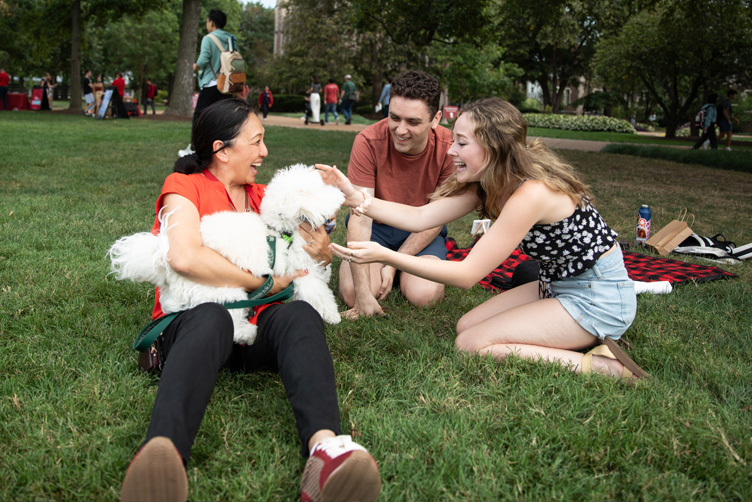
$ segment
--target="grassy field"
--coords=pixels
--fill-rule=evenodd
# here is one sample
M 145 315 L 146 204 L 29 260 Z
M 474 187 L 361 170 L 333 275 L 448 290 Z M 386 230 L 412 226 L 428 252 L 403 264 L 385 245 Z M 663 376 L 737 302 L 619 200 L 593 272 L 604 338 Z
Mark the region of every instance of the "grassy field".
M 749 262 L 726 268 L 738 275 L 737 279 L 679 286 L 668 296 L 640 295 L 637 320 L 623 338 L 625 349 L 654 377 L 631 388 L 602 376 L 573 374 L 557 366 L 512 359 L 502 362 L 459 354 L 453 349 L 454 325 L 462 314 L 492 295 L 477 286 L 468 291 L 448 288 L 446 301 L 432 308 L 414 309 L 395 293 L 384 304 L 388 316 L 326 327 L 335 364 L 343 430 L 370 449 L 379 463 L 383 480 L 382 501 L 606 500 L 705 501 L 752 499 L 752 269 Z M 150 228 L 154 218 L 154 202 L 179 150 L 187 144 L 191 123 L 142 120 L 100 121 L 60 114 L 0 113 L 2 144 L 0 194 L 0 378 L 0 501 L 116 501 L 124 472 L 145 433 L 159 379 L 138 373 L 132 339 L 149 318 L 154 293 L 149 285 L 118 282 L 108 276 L 107 249 L 118 237 Z M 297 501 L 303 464 L 292 415 L 279 377 L 267 374 L 238 375 L 223 371 L 198 436 L 188 468 L 192 501 Z M 740 245 L 752 241 L 752 174 L 618 155 L 567 151 L 561 153 L 578 167 L 596 195 L 596 206 L 623 239 L 633 239 L 636 211 L 644 202 L 652 205 L 654 230 L 663 227 L 685 206 L 695 217 L 695 230 L 706 236 L 721 232 Z M 271 153 L 258 179 L 266 182 L 275 169 L 296 162 L 346 164 L 354 133 L 268 127 L 267 144 Z M 451 235 L 464 245 L 469 244 L 470 216 L 449 226 Z M 342 216 L 332 239 L 345 241 Z

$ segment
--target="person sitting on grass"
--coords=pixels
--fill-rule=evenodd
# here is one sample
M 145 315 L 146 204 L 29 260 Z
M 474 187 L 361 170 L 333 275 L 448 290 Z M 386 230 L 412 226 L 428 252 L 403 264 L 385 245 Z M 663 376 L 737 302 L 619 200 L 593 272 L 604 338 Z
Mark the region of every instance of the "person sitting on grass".
M 527 142 L 527 125 L 521 113 L 510 103 L 493 97 L 463 106 L 453 127 L 453 144 L 447 153 L 454 159 L 455 173 L 435 192 L 427 205 L 416 207 L 375 199 L 366 191 L 357 191 L 338 169 L 319 165 L 327 182 L 339 186 L 356 215 L 362 215 L 415 233 L 456 219 L 476 210 L 494 222 L 462 262 L 426 260 L 385 248 L 374 242 L 347 242 L 347 247 L 331 244 L 334 255 L 353 263 L 384 263 L 423 278 L 466 289 L 470 288 L 504 261 L 517 246 L 540 263 L 540 279 L 494 297 L 465 314 L 457 324 L 456 346 L 459 350 L 504 359 L 513 353 L 525 359 L 552 361 L 582 372 L 592 371 L 617 377 L 648 376 L 614 343 L 631 325 L 636 313 L 636 297 L 633 282 L 628 278 L 616 233 L 610 229 L 592 205 L 593 195 L 575 172 L 537 139 Z M 582 350 L 598 344 L 599 340 L 605 342 L 584 356 Z
M 188 488 L 185 466 L 221 369 L 225 367 L 238 372 L 279 371 L 293 410 L 304 456 L 308 456 L 301 483 L 301 501 L 375 500 L 380 492 L 380 477 L 375 459 L 361 446 L 342 434 L 332 359 L 326 341 L 322 318 L 307 302 L 295 301 L 288 303 L 269 303 L 256 307 L 248 321 L 258 326 L 257 337 L 252 345 L 233 344 L 234 325 L 226 307 L 216 303 L 206 303 L 178 314 L 156 341 L 162 372 L 145 441 L 129 465 L 122 485 L 120 501 L 186 501 Z M 178 158 L 174 171 L 166 179 L 156 205 L 156 214 L 170 214 L 167 232 L 170 264 L 174 271 L 206 285 L 244 288 L 251 292 L 270 285 L 268 296 L 284 291 L 292 280 L 308 272 L 302 270 L 292 276 L 258 278 L 203 245 L 199 227 L 202 216 L 222 211 L 259 211 L 265 187 L 254 182 L 268 152 L 264 142 L 264 129 L 250 104 L 238 99 L 225 99 L 205 108 L 192 131 L 193 154 Z M 310 242 L 304 249 L 317 261 L 331 262 L 328 235 L 323 226 L 315 230 L 306 223 L 300 226 Z M 152 318 L 162 317 L 158 290 Z M 158 232 L 162 223 L 158 216 L 151 231 Z

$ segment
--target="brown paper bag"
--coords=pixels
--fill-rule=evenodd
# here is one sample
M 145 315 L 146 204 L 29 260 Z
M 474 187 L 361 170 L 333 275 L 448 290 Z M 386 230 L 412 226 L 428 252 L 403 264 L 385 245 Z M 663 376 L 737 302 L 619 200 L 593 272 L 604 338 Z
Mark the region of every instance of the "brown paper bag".
M 678 246 L 689 236 L 694 233 L 687 223 L 687 212 L 685 208 L 679 215 L 679 219 L 673 220 L 659 231 L 651 236 L 646 242 L 646 245 L 652 247 L 662 256 L 666 256 Z M 694 215 L 692 217 L 694 222 Z

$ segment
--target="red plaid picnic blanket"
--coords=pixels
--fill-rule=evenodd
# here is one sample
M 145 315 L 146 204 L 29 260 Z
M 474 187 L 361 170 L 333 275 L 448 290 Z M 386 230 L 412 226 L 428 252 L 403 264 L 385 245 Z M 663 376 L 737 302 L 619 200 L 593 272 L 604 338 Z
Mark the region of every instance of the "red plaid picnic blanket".
M 624 251 L 624 259 L 628 274 L 632 280 L 645 282 L 668 281 L 675 285 L 691 281 L 704 282 L 719 279 L 730 279 L 738 276 L 714 266 L 708 266 L 688 263 L 677 260 L 653 257 L 634 252 Z M 510 289 L 515 268 L 522 262 L 533 259 L 516 249 L 509 258 L 487 276 L 478 282 L 482 287 L 490 291 L 498 292 Z M 453 261 L 460 261 L 466 257 L 472 247 L 460 248 L 454 238 L 448 237 L 445 242 L 448 250 L 447 259 Z

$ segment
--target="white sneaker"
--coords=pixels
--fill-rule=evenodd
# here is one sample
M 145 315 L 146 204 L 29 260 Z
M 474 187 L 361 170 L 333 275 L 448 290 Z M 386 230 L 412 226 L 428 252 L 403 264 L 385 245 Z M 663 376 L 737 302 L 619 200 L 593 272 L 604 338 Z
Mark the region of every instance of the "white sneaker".
M 727 146 L 725 149 L 730 152 L 731 151 L 732 151 L 730 147 Z
M 709 146 L 710 142 L 711 141 L 707 140 L 703 143 L 702 148 L 705 150 L 707 150 Z
M 301 480 L 301 502 L 349 501 L 370 502 L 376 500 L 380 492 L 381 484 L 377 463 L 365 448 L 352 441 L 350 435 L 340 435 L 323 441 L 315 445 L 307 462 Z

